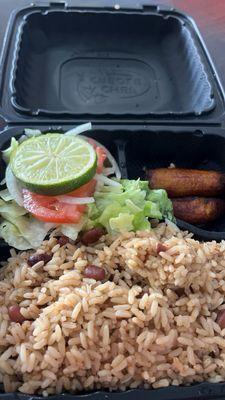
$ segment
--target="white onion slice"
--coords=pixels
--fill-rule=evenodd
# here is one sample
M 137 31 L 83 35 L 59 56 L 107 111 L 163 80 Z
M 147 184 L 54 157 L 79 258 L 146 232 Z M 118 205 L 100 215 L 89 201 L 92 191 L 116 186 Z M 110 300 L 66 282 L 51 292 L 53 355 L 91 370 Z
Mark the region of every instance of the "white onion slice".
M 5 176 L 6 181 L 6 185 L 10 194 L 15 201 L 18 205 L 23 206 L 23 202 L 22 189 L 21 185 L 19 183 L 13 173 L 10 166 L 7 166 Z
M 101 190 L 104 186 L 104 183 L 103 182 L 96 179 L 96 183 L 95 192 L 97 192 Z
M 39 136 L 43 133 L 40 130 L 36 129 L 25 128 L 24 130 L 24 134 L 18 139 L 18 142 L 21 143 L 28 139 L 29 138 L 36 136 Z
M 0 183 L 0 185 L 5 185 L 6 183 L 6 179 L 4 177 Z
M 93 203 L 95 201 L 93 197 L 75 197 L 63 195 L 59 195 L 61 196 L 56 196 L 57 200 L 58 200 L 63 203 L 70 204 L 86 204 Z
M 97 174 L 96 173 L 95 178 L 98 182 L 101 182 L 109 186 L 120 187 L 121 187 L 121 184 L 120 183 L 109 178 L 103 175 Z
M 106 167 L 107 168 L 103 168 L 103 173 L 102 171 L 103 175 L 107 176 L 112 175 L 116 172 L 115 171 L 114 168 Z
M 27 137 L 40 136 L 42 134 L 41 130 L 37 129 L 26 128 L 25 127 L 24 132 Z
M 71 129 L 66 132 L 65 131 L 65 135 L 73 135 L 75 136 L 81 133 L 92 129 L 92 125 L 91 122 L 90 122 L 83 124 Z
M 18 140 L 19 143 L 21 143 L 27 140 L 28 139 L 28 135 L 27 137 L 24 133 Z
M 105 151 L 108 159 L 111 165 L 114 169 L 115 174 L 117 179 L 121 179 L 121 173 L 118 165 L 115 159 L 106 147 L 94 139 L 92 138 L 87 137 L 83 135 L 80 136 L 87 140 L 91 139 L 96 145 L 102 147 Z

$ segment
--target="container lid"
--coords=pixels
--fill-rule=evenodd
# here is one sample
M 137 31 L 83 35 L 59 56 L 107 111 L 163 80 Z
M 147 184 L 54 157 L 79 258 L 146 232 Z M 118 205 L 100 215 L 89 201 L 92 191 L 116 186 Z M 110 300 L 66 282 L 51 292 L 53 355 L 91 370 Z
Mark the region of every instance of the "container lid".
M 68 123 L 72 120 L 78 123 L 87 120 L 100 123 L 129 123 L 127 122 L 162 124 L 220 124 L 225 111 L 223 90 L 213 65 L 195 24 L 191 18 L 171 8 L 142 5 L 117 5 L 93 7 L 90 3 L 77 2 L 75 7 L 64 2 L 43 4 L 21 9 L 14 12 L 10 21 L 4 46 L 0 74 L 0 112 L 8 123 L 34 124 L 52 120 Z

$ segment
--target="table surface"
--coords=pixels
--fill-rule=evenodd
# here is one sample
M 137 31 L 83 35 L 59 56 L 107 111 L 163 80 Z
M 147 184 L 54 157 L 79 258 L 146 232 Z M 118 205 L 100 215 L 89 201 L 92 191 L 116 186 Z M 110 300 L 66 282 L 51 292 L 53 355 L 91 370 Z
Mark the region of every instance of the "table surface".
M 197 24 L 211 56 L 221 80 L 222 84 L 225 90 L 225 0 L 149 0 L 143 1 L 140 2 L 148 4 L 157 4 L 155 3 L 166 5 L 173 6 L 187 13 L 192 16 Z M 6 21 L 14 8 L 22 7 L 30 4 L 32 0 L 0 0 L 0 47 L 2 44 L 6 25 L 1 21 Z M 96 5 L 100 2 L 97 0 L 91 0 L 90 3 Z M 123 5 L 123 0 L 115 0 L 115 3 Z M 130 4 L 134 3 L 138 3 L 138 0 L 130 0 Z M 43 3 L 43 1 L 38 0 L 33 2 L 37 4 Z M 65 0 L 69 6 L 71 0 Z M 108 0 L 100 0 L 107 4 Z M 73 4 L 76 2 L 73 0 Z

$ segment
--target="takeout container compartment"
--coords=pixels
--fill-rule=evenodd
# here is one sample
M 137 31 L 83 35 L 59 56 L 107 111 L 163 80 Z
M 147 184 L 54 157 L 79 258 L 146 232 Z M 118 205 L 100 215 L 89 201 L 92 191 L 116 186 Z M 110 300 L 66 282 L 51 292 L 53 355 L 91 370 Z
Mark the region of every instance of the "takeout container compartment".
M 8 120 L 24 122 L 29 120 L 36 123 L 50 118 L 59 119 L 76 119 L 106 122 L 125 121 L 139 121 L 141 117 L 146 121 L 163 121 L 172 120 L 174 124 L 186 122 L 217 121 L 224 112 L 224 101 L 221 86 L 212 63 L 194 23 L 189 17 L 173 9 L 151 6 L 132 5 L 123 9 L 101 7 L 97 8 L 70 6 L 63 2 L 46 5 L 39 5 L 20 10 L 11 21 L 8 38 L 3 55 L 4 67 L 2 71 L 2 112 Z
M 152 127 L 128 125 L 124 126 L 121 125 L 116 127 L 98 126 L 93 126 L 93 130 L 85 132 L 85 136 L 94 138 L 106 147 L 116 159 L 122 174 L 122 178 L 135 179 L 139 178 L 145 180 L 146 178 L 146 169 L 151 168 L 167 167 L 172 163 L 179 167 L 221 171 L 225 173 L 225 129 L 211 128 L 193 129 L 195 128 Z M 177 222 L 181 228 L 186 229 L 194 233 L 195 237 L 201 240 L 221 240 L 225 239 L 225 214 L 210 224 L 202 225 L 193 225 L 180 221 Z M 0 151 L 9 146 L 11 137 L 19 138 L 23 133 L 23 127 L 11 127 L 3 132 L 0 136 Z M 63 126 L 56 127 L 48 126 L 40 126 L 41 132 L 57 132 L 62 133 L 71 128 Z M 0 179 L 3 179 L 5 174 L 5 162 L 0 158 Z M 8 246 L 3 243 L 2 246 Z

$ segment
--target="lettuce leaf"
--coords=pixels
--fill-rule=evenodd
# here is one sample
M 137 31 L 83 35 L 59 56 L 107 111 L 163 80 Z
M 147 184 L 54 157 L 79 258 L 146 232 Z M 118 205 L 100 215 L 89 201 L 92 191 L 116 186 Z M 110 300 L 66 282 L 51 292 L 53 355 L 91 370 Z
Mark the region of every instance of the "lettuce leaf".
M 0 234 L 2 238 L 10 245 L 18 249 L 23 250 L 39 247 L 45 238 L 49 231 L 54 226 L 53 224 L 45 223 L 36 219 L 29 214 L 27 212 L 24 208 L 17 205 L 14 201 L 10 201 L 6 202 L 0 199 L 0 211 L 1 217 L 5 220 L 1 223 Z
M 25 239 L 24 238 L 15 225 L 5 220 L 5 221 L 0 224 L 0 235 L 5 241 L 10 246 L 14 247 L 19 250 L 26 250 L 31 248 L 29 242 Z
M 86 223 L 87 222 L 87 218 L 85 217 L 83 217 L 80 223 L 76 224 L 65 224 L 61 225 L 59 229 L 62 234 L 68 237 L 72 240 L 76 240 L 77 238 L 79 233 L 82 229 Z
M 176 221 L 175 220 L 173 213 L 173 208 L 172 203 L 168 198 L 167 192 L 163 189 L 156 189 L 154 190 L 149 190 L 149 192 L 147 196 L 147 199 L 156 204 L 157 204 L 160 211 L 164 218 L 166 218 L 172 221 Z
M 108 187 L 107 189 L 104 187 L 100 190 L 96 192 L 94 196 L 95 200 L 94 204 L 89 205 L 88 210 L 88 226 L 102 226 L 106 228 L 108 232 L 112 233 L 116 232 L 144 230 L 150 230 L 151 228 L 150 220 L 155 219 L 162 220 L 166 218 L 173 221 L 174 221 L 172 204 L 167 195 L 166 190 L 150 190 L 147 181 L 135 180 L 120 180 L 121 187 Z
M 0 198 L 4 200 L 5 202 L 13 200 L 13 198 L 11 194 L 9 193 L 8 189 L 4 189 L 0 191 Z
M 25 240 L 29 243 L 29 247 L 27 248 L 36 248 L 40 246 L 48 233 L 53 227 L 55 225 L 51 224 L 42 222 L 29 215 L 18 217 L 15 221 L 14 219 L 14 224 L 18 230 Z M 13 219 L 8 219 L 9 222 L 13 223 Z
M 123 213 L 119 213 L 118 217 L 110 218 L 109 222 L 110 230 L 113 231 L 124 232 L 128 231 L 132 231 L 134 227 L 133 224 L 134 215 L 124 212 Z
M 13 201 L 8 201 L 0 200 L 0 213 L 2 216 L 3 217 L 8 220 L 11 219 L 15 220 L 15 218 L 25 215 L 27 212 L 24 208 L 19 206 L 18 204 Z

